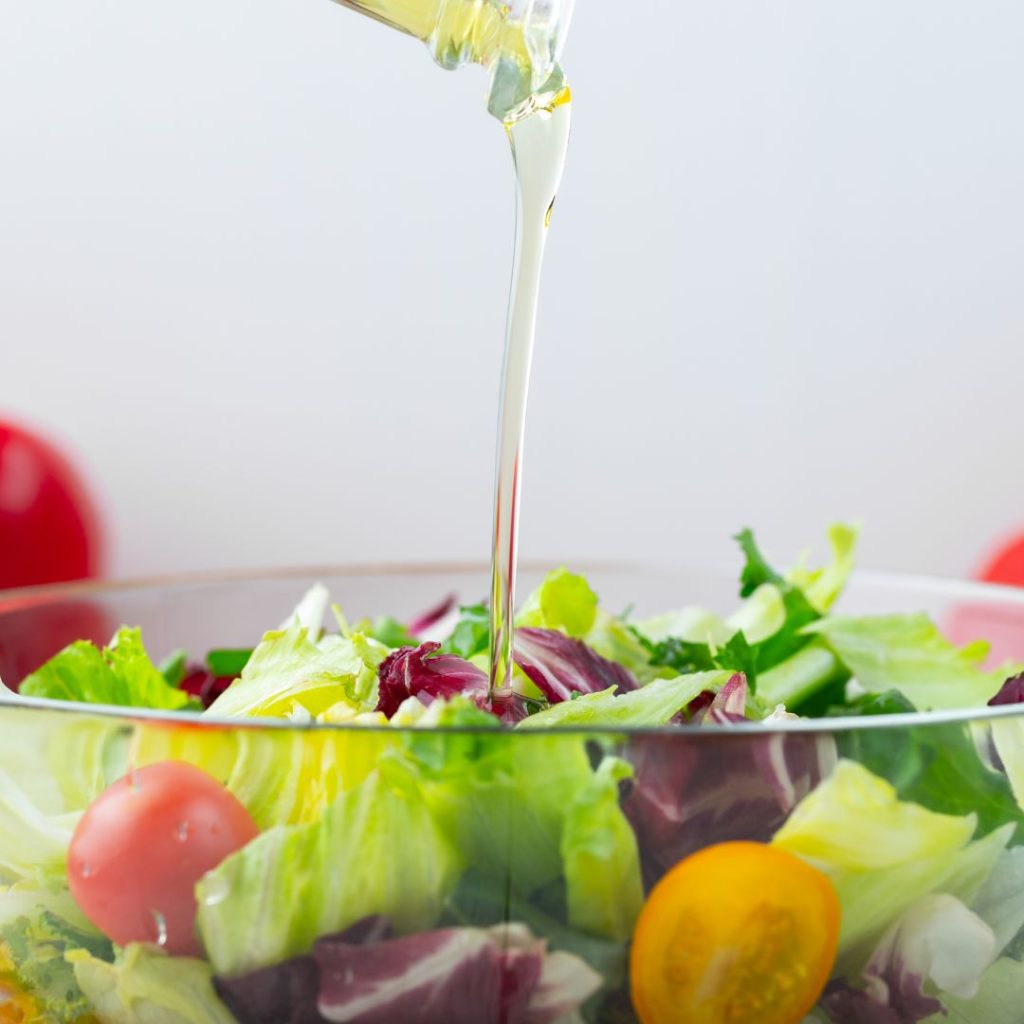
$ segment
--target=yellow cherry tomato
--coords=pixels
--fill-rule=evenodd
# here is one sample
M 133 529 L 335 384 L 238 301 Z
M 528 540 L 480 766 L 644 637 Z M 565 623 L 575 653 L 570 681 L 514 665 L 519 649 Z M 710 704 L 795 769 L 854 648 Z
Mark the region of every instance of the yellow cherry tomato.
M 643 1024 L 798 1024 L 816 1003 L 830 975 L 838 944 L 840 906 L 832 884 L 824 874 L 786 851 L 753 842 L 729 842 L 703 849 L 677 864 L 653 889 L 637 922 L 631 951 L 630 969 L 633 1004 Z

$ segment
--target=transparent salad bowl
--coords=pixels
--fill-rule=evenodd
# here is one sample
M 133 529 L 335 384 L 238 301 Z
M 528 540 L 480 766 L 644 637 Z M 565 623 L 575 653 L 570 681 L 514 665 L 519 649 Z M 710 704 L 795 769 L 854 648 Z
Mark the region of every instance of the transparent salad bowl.
M 1024 1017 L 1024 717 L 1016 705 L 957 712 L 608 730 L 372 727 L 249 719 L 242 722 L 125 709 L 48 704 L 10 694 L 0 705 L 0 1022 L 85 1021 L 158 1024 L 304 1024 L 321 1021 L 545 1024 L 557 1021 L 735 1024 L 962 1021 L 972 1024 L 1018 1024 Z M 313 581 L 323 581 L 348 616 L 412 616 L 450 592 L 474 602 L 487 592 L 485 573 L 465 567 L 331 570 L 109 586 L 76 585 L 0 595 L 0 675 L 11 686 L 74 638 L 106 641 L 121 623 L 139 626 L 155 660 L 174 649 L 250 648 Z M 117 781 L 139 799 L 150 791 L 146 767 L 188 762 L 237 796 L 260 832 L 245 856 L 230 856 L 167 904 L 176 866 L 189 873 L 195 827 L 217 837 L 228 819 L 154 819 L 146 834 L 124 837 L 116 819 L 105 833 L 120 868 L 106 883 L 107 902 L 145 890 L 140 880 L 162 870 L 162 890 L 146 914 L 147 943 L 113 944 L 76 902 L 69 878 L 89 876 L 90 865 L 69 860 L 69 844 L 85 813 Z M 926 611 L 947 628 L 995 638 L 1006 654 L 1024 656 L 1024 592 L 909 578 L 854 576 L 842 606 L 857 613 Z M 589 574 L 605 605 L 654 612 L 686 602 L 726 610 L 736 595 L 731 574 L 610 568 Z M 183 939 L 178 911 L 197 924 Z

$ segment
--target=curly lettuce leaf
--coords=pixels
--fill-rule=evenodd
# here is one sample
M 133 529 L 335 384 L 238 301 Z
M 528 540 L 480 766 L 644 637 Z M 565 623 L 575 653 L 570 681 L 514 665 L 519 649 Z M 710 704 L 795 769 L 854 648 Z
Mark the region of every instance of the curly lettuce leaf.
M 57 1020 L 75 1020 L 86 1015 L 89 1003 L 78 986 L 72 967 L 65 961 L 65 952 L 82 948 L 99 959 L 113 960 L 112 944 L 86 920 L 67 892 L 21 883 L 0 891 L 0 961 L 9 964 L 20 985 L 44 1005 Z
M 266 633 L 239 677 L 204 713 L 216 717 L 287 717 L 295 715 L 316 716 L 340 702 L 347 702 L 357 711 L 372 711 L 378 699 L 377 669 L 390 650 L 383 644 L 358 632 L 346 636 L 331 634 L 315 642 L 307 629 L 296 621 L 288 629 Z
M 364 917 L 380 914 L 389 917 L 398 933 L 427 929 L 436 922 L 457 878 L 460 857 L 437 824 L 414 772 L 395 759 L 385 759 L 360 785 L 338 797 L 317 823 L 271 828 L 209 873 L 197 884 L 198 931 L 217 974 L 230 976 L 245 973 L 308 952 L 318 937 L 340 931 Z
M 96 1017 L 105 1024 L 234 1024 L 234 1018 L 221 1002 L 213 988 L 211 967 L 202 960 L 168 956 L 154 947 L 132 944 L 123 949 L 115 964 L 96 958 L 86 948 L 68 952 L 67 957 L 79 987 L 89 1002 Z
M 864 689 L 875 694 L 898 688 L 919 710 L 942 710 L 985 706 L 1011 672 L 1008 668 L 990 671 L 983 668 L 989 649 L 987 643 L 979 642 L 958 648 L 947 640 L 928 616 L 923 614 L 898 614 L 866 617 L 829 617 L 804 626 L 803 634 L 818 636 L 849 670 Z
M 121 627 L 108 648 L 101 649 L 87 641 L 78 641 L 65 648 L 24 680 L 19 691 L 25 696 L 73 702 L 170 710 L 198 709 L 198 705 L 183 691 L 169 684 L 162 672 L 150 659 L 143 644 L 140 630 Z
M 648 651 L 631 627 L 621 618 L 600 609 L 597 596 L 583 576 L 571 573 L 563 567 L 549 574 L 539 588 L 529 596 L 516 618 L 516 626 L 560 631 L 572 638 L 582 641 L 600 656 L 621 665 L 642 683 L 671 674 L 671 670 L 651 666 Z

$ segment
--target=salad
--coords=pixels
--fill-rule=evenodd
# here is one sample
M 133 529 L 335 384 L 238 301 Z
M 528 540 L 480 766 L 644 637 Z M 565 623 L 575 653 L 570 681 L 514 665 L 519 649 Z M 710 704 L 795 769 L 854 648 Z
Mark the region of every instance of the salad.
M 827 564 L 776 571 L 744 530 L 737 607 L 730 616 L 689 605 L 646 620 L 604 609 L 585 577 L 554 570 L 519 609 L 511 684 L 488 693 L 488 609 L 447 599 L 415 621 L 348 620 L 321 585 L 249 650 L 177 651 L 155 663 L 139 630 L 124 625 L 106 647 L 76 641 L 10 689 L 0 686 L 0 1023 L 106 1024 L 581 1024 L 935 1024 L 1021 1024 L 1024 1012 L 1024 719 L 1013 710 L 914 718 L 915 711 L 951 712 L 1024 702 L 1024 665 L 990 665 L 984 642 L 957 648 L 925 614 L 850 616 L 833 612 L 853 565 L 857 529 L 834 525 Z

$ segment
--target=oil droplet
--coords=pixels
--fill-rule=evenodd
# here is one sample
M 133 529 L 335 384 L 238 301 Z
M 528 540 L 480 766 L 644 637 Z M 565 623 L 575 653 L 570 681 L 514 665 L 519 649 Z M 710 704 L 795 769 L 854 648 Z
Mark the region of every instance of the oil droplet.
M 183 821 L 179 823 L 175 832 L 175 837 L 177 841 L 183 843 L 187 841 L 190 833 L 190 823 L 187 821 Z
M 156 934 L 155 943 L 162 948 L 166 945 L 168 937 L 167 930 L 167 923 L 163 914 L 157 910 L 151 911 L 156 927 Z

